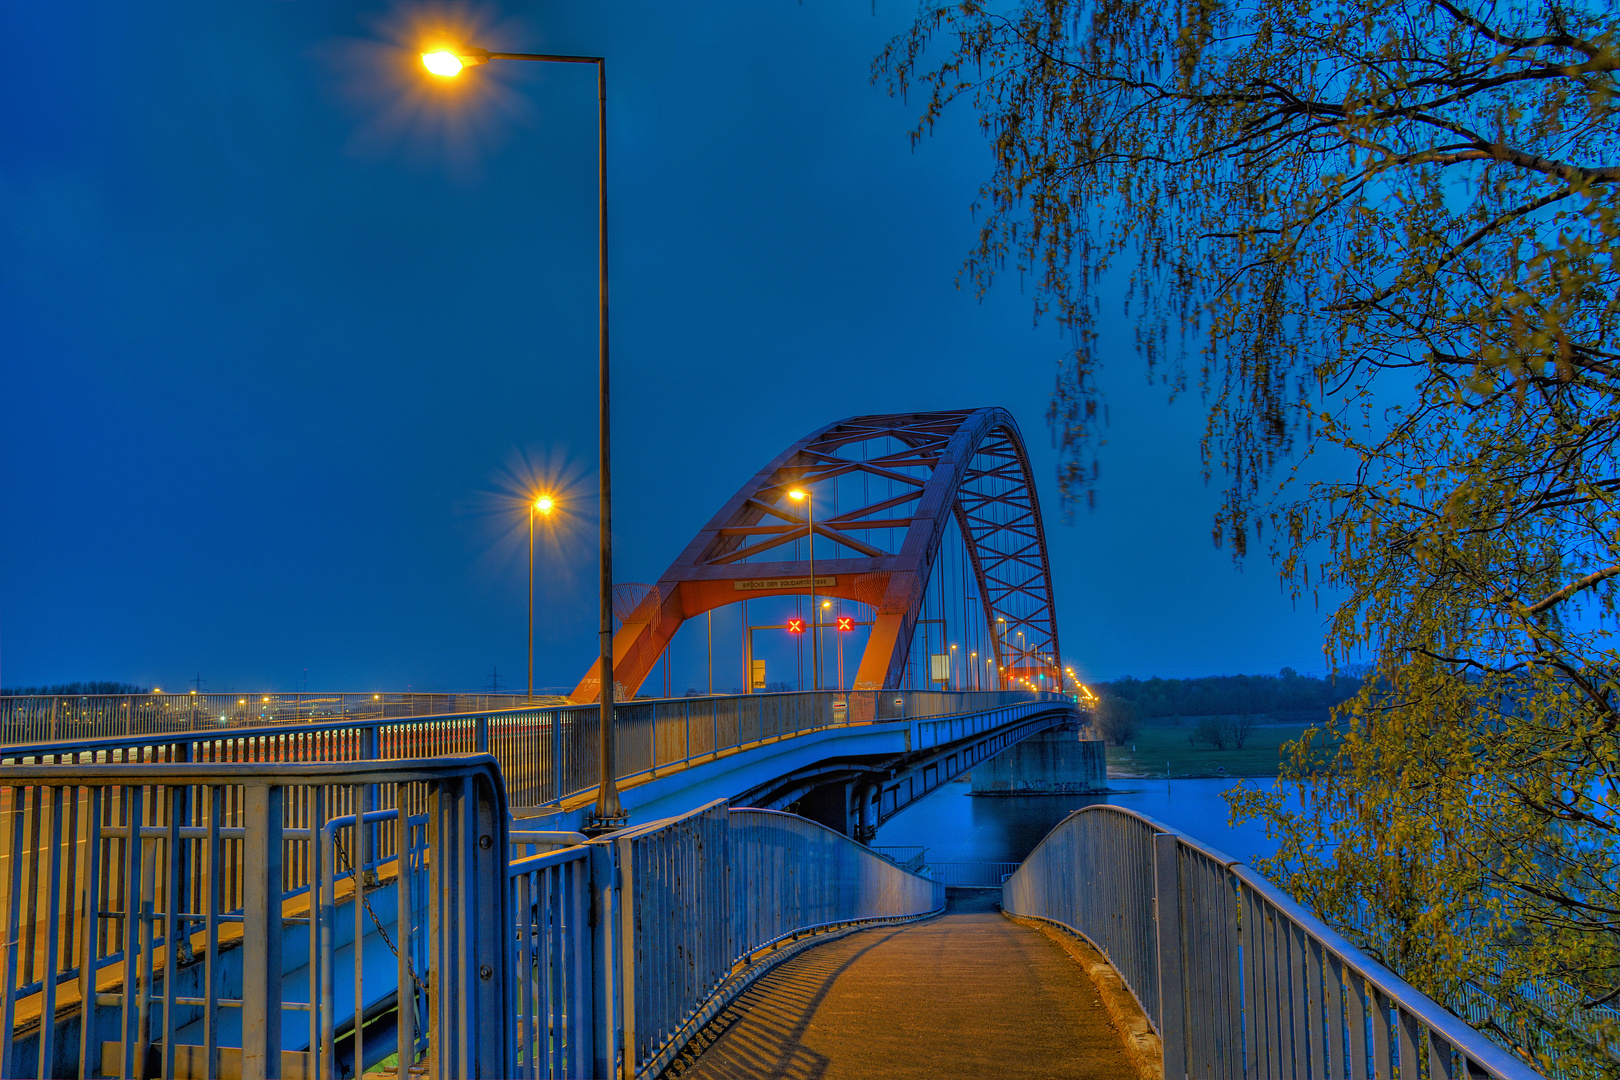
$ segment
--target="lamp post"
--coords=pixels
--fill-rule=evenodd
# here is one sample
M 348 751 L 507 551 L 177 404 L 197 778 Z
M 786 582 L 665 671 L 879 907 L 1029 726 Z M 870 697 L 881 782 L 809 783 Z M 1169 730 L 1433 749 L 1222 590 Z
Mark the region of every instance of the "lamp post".
M 535 518 L 536 512 L 548 518 L 554 506 L 554 500 L 548 495 L 541 495 L 529 507 L 528 522 L 528 677 L 527 700 L 532 703 L 534 696 L 533 692 L 534 680 L 534 552 Z
M 596 65 L 598 100 L 598 139 L 597 172 L 598 189 L 599 363 L 599 667 L 599 785 L 595 816 L 598 822 L 622 822 L 625 817 L 616 786 L 614 710 L 612 588 L 608 277 L 606 158 L 606 90 L 604 57 L 498 52 L 474 48 L 440 49 L 422 54 L 423 67 L 436 76 L 453 79 L 466 68 L 497 60 L 509 60 Z
M 810 550 L 809 560 L 810 574 L 811 616 L 812 644 L 813 690 L 819 691 L 819 635 L 815 627 L 819 610 L 817 603 L 814 551 L 813 495 L 806 489 L 793 489 L 788 492 L 790 498 L 796 501 L 802 501 L 806 503 Z

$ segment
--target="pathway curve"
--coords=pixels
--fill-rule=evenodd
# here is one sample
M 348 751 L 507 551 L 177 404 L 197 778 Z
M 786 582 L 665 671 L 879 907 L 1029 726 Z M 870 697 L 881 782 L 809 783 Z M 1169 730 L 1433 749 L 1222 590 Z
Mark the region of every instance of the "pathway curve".
M 953 891 L 946 915 L 925 923 L 867 930 L 806 951 L 760 978 L 708 1026 L 664 1075 L 682 1080 L 886 1080 L 890 1078 L 992 1077 L 1018 1080 L 1135 1080 L 1136 1076 L 1090 978 L 1067 952 L 1045 935 L 1002 918 L 996 907 L 997 893 Z

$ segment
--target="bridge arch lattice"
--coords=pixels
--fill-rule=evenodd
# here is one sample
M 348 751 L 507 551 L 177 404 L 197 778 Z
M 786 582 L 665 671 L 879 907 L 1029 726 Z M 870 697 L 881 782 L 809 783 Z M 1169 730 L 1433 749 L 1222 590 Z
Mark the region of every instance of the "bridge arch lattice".
M 792 444 L 745 483 L 697 534 L 623 622 L 614 639 L 614 679 L 632 693 L 641 685 L 683 622 L 741 599 L 804 594 L 810 591 L 810 559 L 785 557 L 807 539 L 815 545 L 816 593 L 872 606 L 871 627 L 852 685 L 857 691 L 897 687 L 906 668 L 931 575 L 952 522 L 966 549 L 986 641 L 993 642 L 1002 683 L 1043 675 L 1049 687 L 1063 685 L 1048 549 L 1028 456 L 1016 423 L 1007 411 L 994 408 L 853 417 L 824 426 Z M 600 669 L 594 664 L 572 695 L 577 702 L 599 697 Z M 787 498 L 794 488 L 807 489 L 815 504 L 814 536 L 803 505 Z

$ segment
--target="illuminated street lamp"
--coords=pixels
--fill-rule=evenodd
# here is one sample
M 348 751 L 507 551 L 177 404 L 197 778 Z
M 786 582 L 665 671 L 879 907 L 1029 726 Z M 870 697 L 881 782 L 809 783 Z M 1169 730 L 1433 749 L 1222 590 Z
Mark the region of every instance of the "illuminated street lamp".
M 805 502 L 807 511 L 808 537 L 810 546 L 809 563 L 810 572 L 811 618 L 812 642 L 813 690 L 819 690 L 819 633 L 816 628 L 817 617 L 816 577 L 814 555 L 814 539 L 813 496 L 808 490 L 795 488 L 789 491 L 788 495 L 792 500 Z
M 618 823 L 626 818 L 617 791 L 614 714 L 611 506 L 607 229 L 605 57 L 497 52 L 474 48 L 440 48 L 420 54 L 424 68 L 435 76 L 448 79 L 458 77 L 464 69 L 498 59 L 596 65 L 598 96 L 598 169 L 599 370 L 598 375 L 599 435 L 599 699 L 600 705 L 599 738 L 600 779 L 595 814 L 597 822 Z
M 537 513 L 544 516 L 548 519 L 554 507 L 554 500 L 548 495 L 541 495 L 530 505 L 527 516 L 528 522 L 528 674 L 527 700 L 532 703 L 534 696 L 534 560 L 535 517 Z

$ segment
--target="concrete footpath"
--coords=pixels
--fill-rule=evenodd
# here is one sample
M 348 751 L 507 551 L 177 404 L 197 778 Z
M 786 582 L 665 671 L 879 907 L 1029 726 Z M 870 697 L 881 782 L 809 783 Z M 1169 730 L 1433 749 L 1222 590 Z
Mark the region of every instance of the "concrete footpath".
M 684 1080 L 875 1080 L 882 1078 L 986 1077 L 1037 1080 L 1136 1080 L 1137 1074 L 1090 978 L 1071 955 L 1046 935 L 1003 918 L 997 909 L 999 891 L 952 891 L 947 914 L 928 923 L 866 930 L 806 951 L 763 976 L 709 1025 L 663 1075 Z

